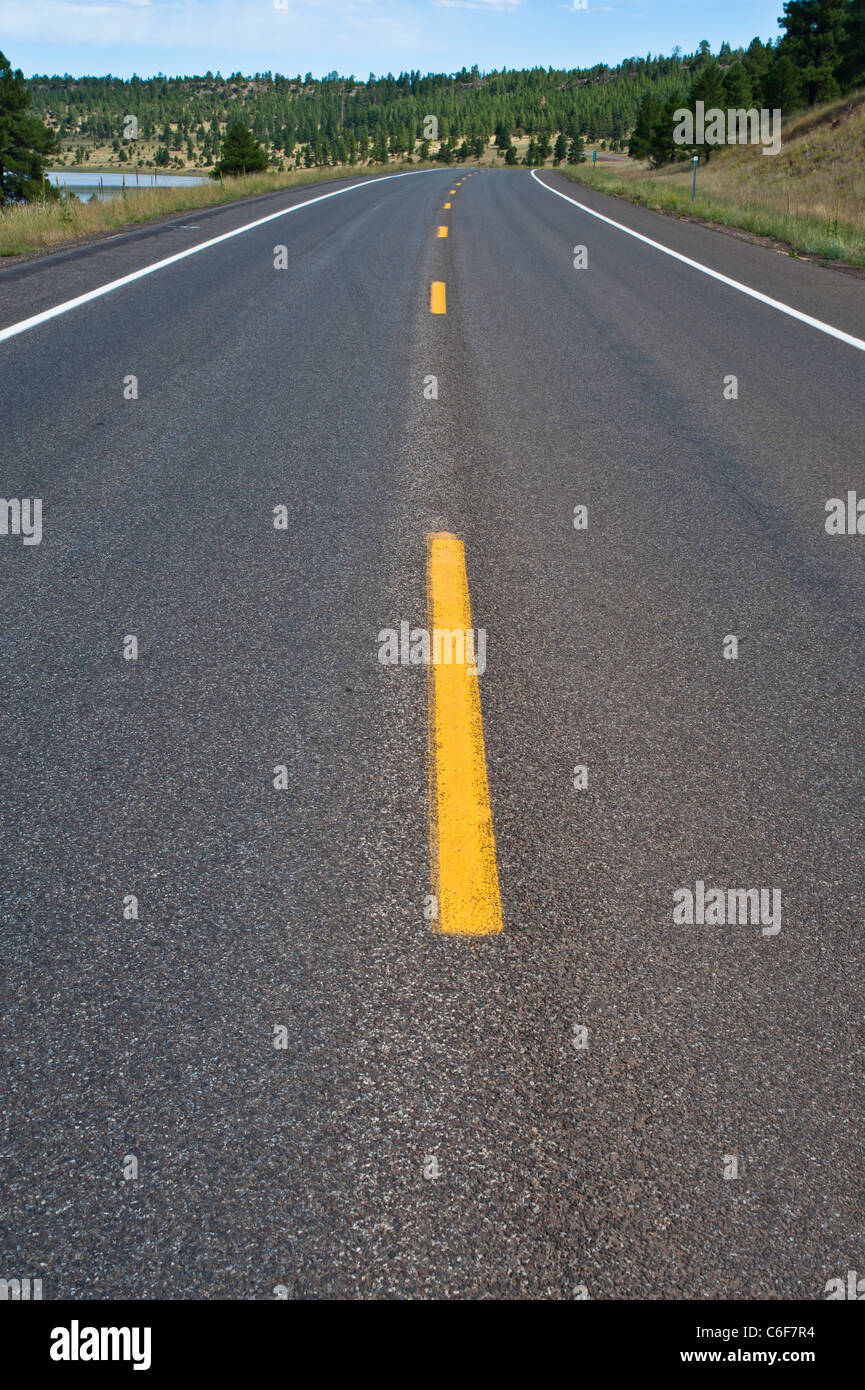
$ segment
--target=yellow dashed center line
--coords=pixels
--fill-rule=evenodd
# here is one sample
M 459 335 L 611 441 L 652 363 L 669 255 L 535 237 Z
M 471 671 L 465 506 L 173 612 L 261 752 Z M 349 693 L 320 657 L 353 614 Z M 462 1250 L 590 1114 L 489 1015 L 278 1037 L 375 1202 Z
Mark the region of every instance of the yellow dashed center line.
M 499 933 L 503 926 L 485 752 L 478 675 L 472 658 L 478 654 L 476 635 L 469 654 L 466 634 L 473 630 L 463 541 L 451 533 L 434 533 L 428 539 L 428 629 L 432 642 L 429 705 L 430 795 L 430 842 L 433 892 L 438 902 L 437 926 L 441 933 L 471 935 Z M 445 661 L 445 655 L 460 656 L 460 647 L 455 637 L 462 632 L 464 661 Z M 437 650 L 435 633 L 449 633 L 454 642 L 451 648 L 441 636 Z
M 446 238 L 448 235 L 448 226 L 444 225 L 438 227 L 437 232 L 437 236 L 440 238 Z
M 451 203 L 446 201 L 443 205 L 444 209 L 450 209 L 451 207 Z
M 434 314 L 446 314 L 446 289 L 445 282 L 434 281 L 431 283 L 430 298 L 430 311 Z

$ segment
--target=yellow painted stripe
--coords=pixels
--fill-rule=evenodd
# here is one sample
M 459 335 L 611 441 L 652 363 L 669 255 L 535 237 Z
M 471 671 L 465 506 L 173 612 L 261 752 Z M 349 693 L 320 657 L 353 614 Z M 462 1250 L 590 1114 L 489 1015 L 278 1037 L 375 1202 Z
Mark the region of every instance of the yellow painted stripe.
M 437 230 L 437 234 L 438 238 L 446 238 L 448 235 L 448 228 L 445 224 L 444 226 L 439 226 Z
M 450 209 L 451 207 L 451 203 L 446 201 L 443 205 L 445 209 Z
M 446 291 L 445 282 L 432 281 L 431 285 L 430 298 L 430 311 L 434 314 L 446 314 Z
M 455 193 L 456 189 L 455 188 L 450 190 L 449 191 L 452 196 Z
M 437 927 L 444 934 L 476 935 L 498 933 L 503 925 L 485 752 L 478 677 L 468 665 L 430 661 L 430 836 L 432 887 L 438 906 Z M 473 627 L 463 541 L 449 533 L 434 533 L 428 539 L 428 632 L 459 629 L 465 632 Z

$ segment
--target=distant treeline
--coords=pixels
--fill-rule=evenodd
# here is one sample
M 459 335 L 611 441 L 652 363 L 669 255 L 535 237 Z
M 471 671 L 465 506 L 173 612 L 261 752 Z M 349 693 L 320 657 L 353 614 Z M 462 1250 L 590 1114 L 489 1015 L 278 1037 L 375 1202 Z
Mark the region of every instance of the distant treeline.
M 592 139 L 623 140 L 633 125 L 643 97 L 651 90 L 663 101 L 698 69 L 702 55 L 626 59 L 614 69 L 601 64 L 589 69 L 556 70 L 551 68 L 481 74 L 476 67 L 453 75 L 423 75 L 415 72 L 360 81 L 331 74 L 320 80 L 271 74 L 189 77 L 144 79 L 35 77 L 29 81 L 35 114 L 52 123 L 61 139 L 107 143 L 122 138 L 124 116 L 137 116 L 140 136 L 180 151 L 191 141 L 209 163 L 218 157 L 221 134 L 232 121 L 242 120 L 265 147 L 292 156 L 298 146 L 309 147 L 316 161 L 370 158 L 371 153 L 403 156 L 424 139 L 425 117 L 435 116 L 440 140 L 488 140 L 498 126 L 515 135 L 551 136 L 564 129 Z
M 133 147 L 123 140 L 124 117 L 136 116 L 140 138 L 191 158 L 190 149 L 206 165 L 219 159 L 221 140 L 229 123 L 242 120 L 268 151 L 291 157 L 301 150 L 315 163 L 339 163 L 413 155 L 424 138 L 426 117 L 435 116 L 439 139 L 448 143 L 488 141 L 495 131 L 547 141 L 559 133 L 622 145 L 635 123 L 644 98 L 650 94 L 663 106 L 669 97 L 686 88 L 713 56 L 705 40 L 696 53 L 628 58 L 615 67 L 600 64 L 587 69 L 537 69 L 481 73 L 476 67 L 451 75 L 412 72 L 360 81 L 332 73 L 322 79 L 265 73 L 224 77 L 209 72 L 200 77 L 115 78 L 38 76 L 29 80 L 33 113 L 50 123 L 62 140 Z M 744 62 L 745 52 L 723 44 L 716 58 L 721 67 Z M 754 42 L 771 55 L 774 47 Z

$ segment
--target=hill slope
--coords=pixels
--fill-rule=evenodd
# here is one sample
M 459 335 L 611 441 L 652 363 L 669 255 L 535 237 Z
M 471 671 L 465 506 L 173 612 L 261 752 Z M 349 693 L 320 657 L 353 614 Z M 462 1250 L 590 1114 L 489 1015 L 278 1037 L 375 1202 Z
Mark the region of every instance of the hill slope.
M 581 168 L 567 171 L 568 176 L 663 211 L 697 216 L 777 239 L 798 253 L 832 260 L 844 259 L 857 266 L 865 266 L 865 89 L 783 121 L 781 151 L 775 156 L 764 156 L 759 146 L 723 147 L 713 150 L 710 162 L 698 169 L 696 202 L 690 203 L 691 173 L 690 160 L 652 172 L 643 161 L 617 165 L 614 170 Z

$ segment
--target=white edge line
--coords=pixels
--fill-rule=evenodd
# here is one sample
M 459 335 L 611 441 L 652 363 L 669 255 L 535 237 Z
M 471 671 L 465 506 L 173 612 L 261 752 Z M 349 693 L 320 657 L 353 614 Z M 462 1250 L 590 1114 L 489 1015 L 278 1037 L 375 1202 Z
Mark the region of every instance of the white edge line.
M 531 176 L 545 190 L 567 201 L 586 213 L 616 228 L 673 258 L 740 292 L 861 351 L 865 351 L 865 340 L 860 339 L 751 288 L 704 265 L 602 214 L 544 183 L 532 169 Z
M 418 170 L 377 177 L 312 198 L 265 216 L 156 262 L 0 330 L 0 343 L 159 270 L 241 234 L 318 202 L 361 188 L 370 187 L 378 182 L 440 171 L 436 170 Z

